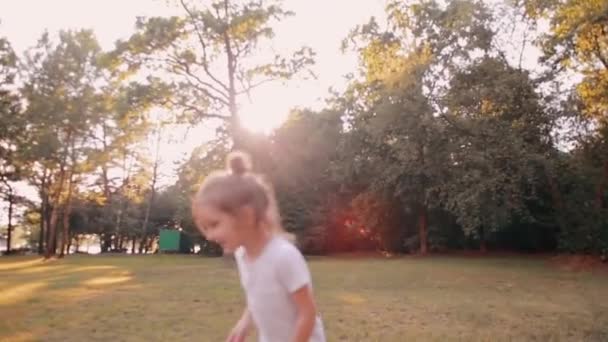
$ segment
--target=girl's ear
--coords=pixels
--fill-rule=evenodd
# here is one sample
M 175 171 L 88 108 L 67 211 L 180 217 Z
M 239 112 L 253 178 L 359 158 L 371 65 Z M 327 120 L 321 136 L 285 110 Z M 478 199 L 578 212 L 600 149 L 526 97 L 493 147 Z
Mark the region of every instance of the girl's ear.
M 253 207 L 249 205 L 245 205 L 238 209 L 236 213 L 237 218 L 239 223 L 248 227 L 252 227 L 255 226 L 258 220 L 257 216 Z

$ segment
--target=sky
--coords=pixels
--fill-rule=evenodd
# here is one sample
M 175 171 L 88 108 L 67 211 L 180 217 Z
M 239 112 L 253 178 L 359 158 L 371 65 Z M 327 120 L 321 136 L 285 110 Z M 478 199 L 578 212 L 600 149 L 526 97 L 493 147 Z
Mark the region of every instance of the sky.
M 283 0 L 284 8 L 295 12 L 295 16 L 289 17 L 275 27 L 276 35 L 272 47 L 278 52 L 288 53 L 303 45 L 311 47 L 316 52 L 316 65 L 312 68 L 318 78 L 311 80 L 294 80 L 285 84 L 279 83 L 264 85 L 252 93 L 251 102 L 247 101 L 240 108 L 243 122 L 250 130 L 268 132 L 282 123 L 290 109 L 297 107 L 320 108 L 329 94 L 330 86 L 339 89 L 345 85 L 344 75 L 356 69 L 357 58 L 354 53 L 343 54 L 340 50 L 340 43 L 356 25 L 366 23 L 371 16 L 383 17 L 385 0 Z M 45 29 L 53 34 L 63 29 L 93 29 L 102 47 L 109 50 L 118 39 L 127 39 L 133 32 L 137 16 L 159 16 L 182 15 L 181 9 L 168 5 L 166 0 L 0 0 L 0 36 L 6 36 L 19 54 L 34 45 Z M 161 183 L 170 184 L 174 179 L 175 164 L 188 156 L 193 148 L 204 142 L 214 132 L 204 126 L 189 129 L 187 136 L 184 128 L 174 129 L 168 133 L 174 141 L 162 145 L 160 154 L 162 158 Z M 22 188 L 27 194 L 32 195 L 32 189 Z

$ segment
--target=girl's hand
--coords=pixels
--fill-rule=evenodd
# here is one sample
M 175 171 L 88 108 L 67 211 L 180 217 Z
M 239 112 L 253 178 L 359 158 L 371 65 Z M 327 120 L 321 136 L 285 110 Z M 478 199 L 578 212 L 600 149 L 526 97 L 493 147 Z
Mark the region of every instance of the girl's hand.
M 243 316 L 237 323 L 231 331 L 225 342 L 244 342 L 246 339 L 250 331 L 250 322 L 248 313 L 246 312 Z

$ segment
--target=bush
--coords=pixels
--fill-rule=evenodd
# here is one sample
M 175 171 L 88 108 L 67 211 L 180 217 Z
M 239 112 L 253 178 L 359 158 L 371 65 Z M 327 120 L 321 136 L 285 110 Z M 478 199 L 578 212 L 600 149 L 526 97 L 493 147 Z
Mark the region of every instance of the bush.
M 298 246 L 304 254 L 317 255 L 327 254 L 327 243 L 328 239 L 327 228 L 324 226 L 319 225 L 308 229 L 303 233 L 298 236 L 297 241 Z

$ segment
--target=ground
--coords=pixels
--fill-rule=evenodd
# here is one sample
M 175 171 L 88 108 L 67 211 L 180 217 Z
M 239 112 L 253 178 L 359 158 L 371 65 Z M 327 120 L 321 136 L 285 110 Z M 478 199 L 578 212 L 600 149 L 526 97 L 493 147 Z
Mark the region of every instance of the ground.
M 503 257 L 487 258 L 445 257 L 380 259 L 334 258 L 310 259 L 320 311 L 323 316 L 329 341 L 447 341 L 451 340 L 478 341 L 540 340 L 545 341 L 608 341 L 608 272 L 574 272 L 554 267 L 548 259 Z M 45 262 L 32 258 L 0 257 L 0 341 L 83 341 L 87 340 L 138 341 L 222 341 L 231 326 L 241 313 L 243 301 L 233 264 L 226 258 L 211 259 L 194 256 L 71 256 L 65 259 Z

